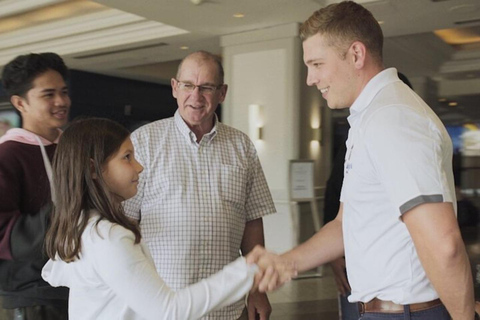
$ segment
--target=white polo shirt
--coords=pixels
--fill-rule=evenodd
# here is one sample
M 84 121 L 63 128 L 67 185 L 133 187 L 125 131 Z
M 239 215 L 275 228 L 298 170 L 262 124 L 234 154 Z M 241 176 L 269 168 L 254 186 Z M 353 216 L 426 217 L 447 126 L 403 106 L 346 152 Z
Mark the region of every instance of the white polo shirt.
M 349 132 L 345 162 L 345 174 L 341 197 L 343 204 L 343 232 L 348 276 L 353 292 L 348 300 L 367 302 L 374 298 L 391 301 L 400 304 L 418 303 L 437 299 L 438 295 L 427 278 L 407 228 L 400 218 L 403 214 L 421 203 L 450 202 L 456 204 L 452 166 L 452 143 L 444 126 L 428 105 L 397 77 L 397 69 L 389 68 L 376 75 L 367 85 L 350 109 L 351 114 L 348 118 L 351 128 Z

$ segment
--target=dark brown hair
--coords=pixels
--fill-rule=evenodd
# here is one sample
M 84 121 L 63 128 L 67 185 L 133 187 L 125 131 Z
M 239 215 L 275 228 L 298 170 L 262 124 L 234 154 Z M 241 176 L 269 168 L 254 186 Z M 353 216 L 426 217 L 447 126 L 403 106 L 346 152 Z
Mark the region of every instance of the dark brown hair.
M 319 33 L 326 36 L 330 45 L 338 48 L 343 55 L 350 45 L 355 41 L 359 41 L 363 43 L 377 63 L 382 64 L 383 56 L 383 34 L 379 24 L 370 11 L 358 4 L 352 1 L 345 1 L 340 3 L 332 4 L 317 11 L 307 20 L 303 23 L 300 29 L 300 38 L 304 41 L 310 37 Z
M 47 52 L 45 53 L 32 53 L 25 55 L 19 55 L 8 63 L 4 68 L 1 76 L 2 84 L 9 98 L 15 95 L 17 95 L 27 99 L 27 92 L 32 89 L 34 80 L 49 70 L 53 70 L 59 73 L 65 82 L 67 82 L 69 77 L 69 71 L 62 58 L 56 53 Z M 15 112 L 22 117 L 22 114 L 14 107 Z
M 16 95 L 21 96 L 25 98 L 27 93 L 33 86 L 33 82 L 36 78 L 49 70 L 53 70 L 59 73 L 65 82 L 67 82 L 69 74 L 68 70 L 62 58 L 55 53 L 48 52 L 46 53 L 33 53 L 18 56 L 7 64 L 4 68 L 2 74 L 2 80 L 3 86 L 9 97 Z
M 53 164 L 54 186 L 56 198 L 50 227 L 47 233 L 45 242 L 47 255 L 52 259 L 58 256 L 63 261 L 70 262 L 80 257 L 81 247 L 81 236 L 88 223 L 90 211 L 95 209 L 100 216 L 96 223 L 98 224 L 102 219 L 118 224 L 133 232 L 135 236 L 135 243 L 139 243 L 141 238 L 138 223 L 124 215 L 123 208 L 117 197 L 111 194 L 102 175 L 105 165 L 109 160 L 119 149 L 122 144 L 130 135 L 129 131 L 119 124 L 111 120 L 98 118 L 89 118 L 75 121 L 65 130 L 59 141 L 54 158 Z

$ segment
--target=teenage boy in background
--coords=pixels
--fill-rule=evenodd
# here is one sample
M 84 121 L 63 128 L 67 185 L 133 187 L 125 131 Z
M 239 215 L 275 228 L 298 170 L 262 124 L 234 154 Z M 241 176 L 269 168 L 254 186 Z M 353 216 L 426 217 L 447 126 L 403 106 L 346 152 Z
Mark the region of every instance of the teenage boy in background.
M 22 128 L 10 129 L 0 140 L 0 292 L 7 319 L 43 319 L 47 320 L 67 319 L 68 289 L 51 287 L 41 277 L 41 269 L 48 259 L 43 252 L 43 242 L 52 206 L 48 170 L 61 132 L 60 128 L 66 124 L 71 103 L 67 88 L 68 70 L 61 57 L 54 53 L 42 53 L 18 56 L 4 67 L 2 78 L 3 86 L 9 97 L 12 104 L 22 117 Z

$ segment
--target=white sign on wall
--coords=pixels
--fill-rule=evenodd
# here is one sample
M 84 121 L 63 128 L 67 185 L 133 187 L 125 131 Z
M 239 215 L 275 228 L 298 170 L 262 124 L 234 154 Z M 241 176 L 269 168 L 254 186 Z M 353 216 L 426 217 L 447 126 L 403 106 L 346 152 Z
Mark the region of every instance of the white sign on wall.
M 315 199 L 314 184 L 314 160 L 291 160 L 290 163 L 289 177 L 290 181 L 290 197 L 291 201 L 310 201 Z

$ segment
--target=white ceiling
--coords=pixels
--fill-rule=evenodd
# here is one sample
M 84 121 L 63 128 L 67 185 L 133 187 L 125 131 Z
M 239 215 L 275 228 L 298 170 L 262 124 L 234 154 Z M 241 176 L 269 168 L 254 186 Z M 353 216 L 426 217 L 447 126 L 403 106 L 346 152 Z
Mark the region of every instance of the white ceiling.
M 196 6 L 189 0 L 96 0 L 95 2 L 107 7 L 96 12 L 40 24 L 0 34 L 0 67 L 17 54 L 50 50 L 62 54 L 73 68 L 83 69 L 105 73 L 123 74 L 135 78 L 135 67 L 153 64 L 153 74 L 148 74 L 148 68 L 141 67 L 137 77 L 142 78 L 143 73 L 148 80 L 161 79 L 163 74 L 158 72 L 162 66 L 154 65 L 180 59 L 187 53 L 195 50 L 202 49 L 220 53 L 219 36 L 275 26 L 293 22 L 302 22 L 310 16 L 313 11 L 333 1 L 329 0 L 204 0 L 202 4 Z M 452 62 L 450 58 L 454 51 L 433 34 L 432 30 L 480 25 L 480 0 L 359 0 L 381 21 L 385 37 L 385 59 L 387 64 L 397 64 L 409 76 L 438 74 L 442 65 L 445 72 L 459 71 L 458 61 Z M 54 0 L 0 0 L 0 21 L 9 16 L 45 6 L 70 1 Z M 464 71 L 471 71 L 471 64 L 480 66 L 480 50 L 471 50 L 468 57 L 455 58 L 462 61 Z M 245 13 L 245 18 L 233 18 L 234 13 Z M 181 50 L 180 46 L 188 46 L 189 50 Z M 466 21 L 474 21 L 461 25 L 455 24 Z
M 179 60 L 190 52 L 201 49 L 220 53 L 219 36 L 276 26 L 293 22 L 301 23 L 322 6 L 339 1 L 327 0 L 195 0 L 203 3 L 196 5 L 189 0 L 96 0 L 92 2 L 84 0 L 0 0 L 0 22 L 13 16 L 17 17 L 30 10 L 68 3 L 90 3 L 98 8 L 90 12 L 61 19 L 54 19 L 0 34 L 0 67 L 18 54 L 29 52 L 53 51 L 62 55 L 71 68 L 136 79 L 166 83 L 174 73 Z M 470 27 L 480 35 L 480 0 L 357 0 L 373 13 L 377 20 L 383 21 L 382 28 L 386 37 L 384 52 L 386 66 L 395 66 L 409 77 L 429 76 L 438 81 L 445 79 L 467 80 L 480 74 L 480 47 L 473 46 L 467 50 L 457 51 L 438 38 L 432 31 L 440 29 Z M 245 18 L 233 18 L 234 13 L 245 13 Z M 180 46 L 188 46 L 189 50 L 181 50 Z

